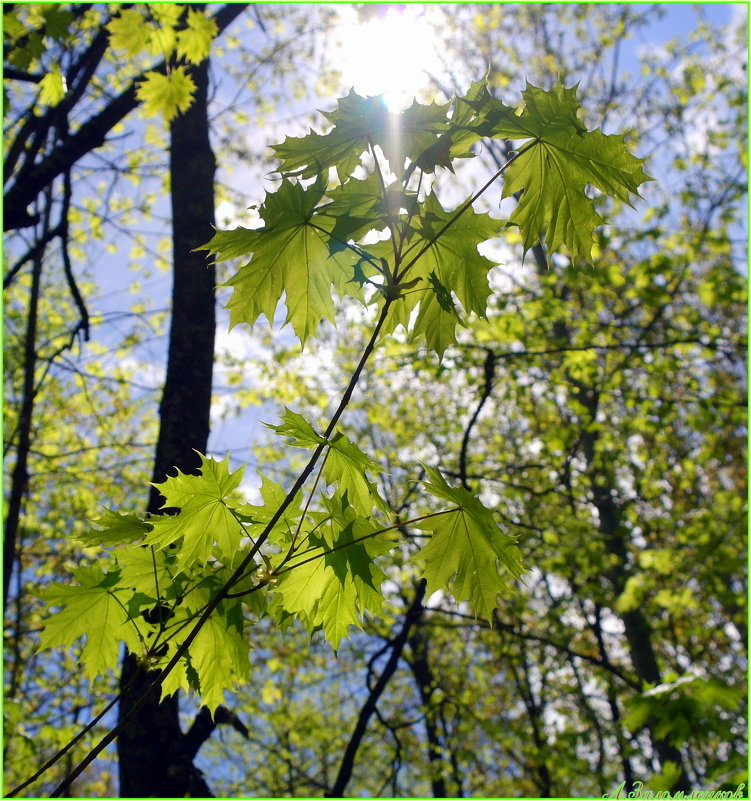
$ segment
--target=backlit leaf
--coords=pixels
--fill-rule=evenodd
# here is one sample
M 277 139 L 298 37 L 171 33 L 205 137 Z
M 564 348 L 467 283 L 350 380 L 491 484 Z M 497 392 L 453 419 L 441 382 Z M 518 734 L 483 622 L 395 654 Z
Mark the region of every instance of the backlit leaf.
M 137 98 L 144 103 L 144 110 L 147 115 L 162 115 L 167 123 L 180 112 L 184 112 L 189 108 L 196 89 L 194 81 L 187 73 L 185 67 L 175 67 L 166 75 L 153 71 L 147 72 L 137 89 Z
M 417 525 L 420 529 L 432 532 L 431 539 L 417 555 L 425 564 L 423 574 L 427 581 L 428 595 L 440 589 L 451 592 L 457 601 L 469 601 L 475 612 L 491 621 L 499 593 L 508 588 L 509 581 L 521 577 L 525 569 L 516 541 L 500 530 L 491 513 L 478 499 L 463 487 L 450 488 L 437 469 L 425 466 L 430 481 L 424 482 L 425 489 L 432 495 L 455 505 L 455 511 L 427 519 Z
M 486 135 L 516 139 L 532 144 L 519 146 L 520 154 L 507 170 L 503 191 L 504 198 L 521 192 L 519 203 L 509 219 L 520 227 L 525 252 L 544 236 L 549 254 L 565 246 L 576 263 L 581 259 L 591 260 L 594 229 L 602 223 L 592 199 L 585 194 L 585 187 L 591 186 L 630 205 L 631 194 L 638 195 L 639 185 L 650 179 L 642 169 L 643 160 L 632 156 L 626 149 L 623 136 L 605 135 L 599 130 L 588 131 L 579 118 L 580 106 L 576 96 L 576 87 L 566 88 L 558 83 L 549 93 L 528 83 L 523 95 L 525 106 L 521 115 L 497 100 L 487 104 L 483 111 L 484 122 L 475 129 Z
M 226 500 L 239 487 L 245 468 L 240 468 L 233 473 L 229 473 L 229 454 L 221 463 L 201 455 L 201 475 L 189 475 L 178 471 L 177 477 L 169 477 L 163 482 L 153 484 L 165 498 L 164 508 L 179 507 L 181 511 L 176 515 L 160 515 L 152 519 L 153 530 L 146 536 L 145 542 L 161 549 L 174 545 L 177 547 L 178 569 L 193 562 L 207 563 L 215 543 L 223 554 L 230 555 L 236 550 L 244 534 L 237 519 L 231 512 Z
M 92 680 L 117 666 L 121 642 L 125 642 L 131 650 L 138 653 L 142 648 L 134 622 L 130 621 L 124 604 L 130 594 L 130 590 L 117 585 L 118 574 L 107 574 L 98 566 L 87 567 L 83 566 L 74 571 L 74 578 L 78 581 L 77 585 L 55 584 L 43 590 L 39 595 L 51 606 L 58 606 L 62 608 L 46 619 L 39 647 L 44 649 L 59 646 L 70 648 L 81 636 L 85 637 L 81 658 L 83 673 Z

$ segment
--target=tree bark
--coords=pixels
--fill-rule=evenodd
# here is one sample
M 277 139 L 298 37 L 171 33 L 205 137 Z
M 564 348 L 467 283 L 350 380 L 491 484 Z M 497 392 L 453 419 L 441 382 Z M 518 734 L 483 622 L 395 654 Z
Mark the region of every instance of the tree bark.
M 209 432 L 215 325 L 215 268 L 206 264 L 205 254 L 190 252 L 211 238 L 214 219 L 214 183 L 215 161 L 209 138 L 208 113 L 208 60 L 190 70 L 197 88 L 191 108 L 172 122 L 170 155 L 173 253 L 172 311 L 166 376 L 160 407 L 160 424 L 152 481 L 161 482 L 176 467 L 185 472 L 194 472 L 200 463 L 196 450 L 206 451 Z M 177 696 L 171 696 L 160 702 L 158 689 L 136 715 L 128 720 L 118 740 L 121 797 L 211 797 L 211 792 L 192 760 L 196 750 L 180 729 Z M 142 669 L 130 653 L 124 657 L 121 676 L 122 695 L 119 711 L 121 721 L 154 678 L 154 672 Z M 152 486 L 147 511 L 157 513 L 163 501 L 157 490 Z

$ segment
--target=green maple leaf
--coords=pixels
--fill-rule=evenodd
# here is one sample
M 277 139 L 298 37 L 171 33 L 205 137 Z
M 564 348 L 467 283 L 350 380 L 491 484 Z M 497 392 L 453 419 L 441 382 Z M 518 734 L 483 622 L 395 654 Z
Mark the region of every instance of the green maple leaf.
M 477 122 L 478 112 L 471 104 L 487 93 L 485 80 L 472 83 L 466 95 L 453 100 L 448 128 L 429 146 L 415 158 L 408 172 L 418 167 L 427 173 L 431 173 L 440 166 L 454 173 L 453 160 L 457 158 L 471 158 L 475 156 L 470 149 L 471 145 L 478 141 L 482 136 L 470 127 Z
M 335 167 L 342 184 L 360 163 L 362 154 L 372 145 L 379 145 L 389 160 L 392 169 L 398 176 L 402 172 L 405 159 L 413 159 L 427 150 L 448 127 L 447 105 L 413 103 L 409 108 L 399 114 L 389 113 L 381 97 L 362 98 L 353 90 L 346 96 L 339 99 L 334 110 L 322 114 L 334 126 L 326 135 L 312 131 L 304 137 L 287 137 L 283 143 L 272 147 L 280 161 L 280 172 L 284 175 L 294 175 L 307 178 L 323 173 L 330 167 Z
M 430 481 L 424 483 L 425 489 L 434 496 L 456 505 L 457 510 L 422 521 L 418 528 L 432 532 L 432 537 L 417 555 L 425 564 L 423 574 L 427 581 L 428 595 L 440 589 L 449 590 L 458 601 L 469 601 L 475 612 L 492 622 L 493 611 L 497 606 L 497 595 L 507 587 L 509 578 L 519 579 L 525 569 L 520 553 L 513 539 L 501 532 L 490 511 L 465 488 L 450 488 L 437 469 L 425 466 Z
M 264 423 L 264 425 L 274 431 L 280 436 L 285 436 L 290 438 L 293 444 L 299 447 L 314 448 L 326 441 L 303 416 L 284 406 L 284 413 L 282 416 L 282 423 L 276 425 L 268 423 Z
M 379 525 L 374 521 L 358 515 L 346 500 L 346 495 L 339 495 L 323 499 L 328 511 L 311 514 L 316 523 L 315 534 L 309 534 L 309 548 L 295 559 L 289 571 L 282 574 L 274 591 L 282 595 L 284 611 L 294 613 L 304 618 L 311 632 L 320 626 L 335 650 L 351 625 L 360 626 L 362 613 L 366 610 L 379 611 L 383 600 L 379 587 L 386 576 L 374 562 L 374 557 L 390 550 L 391 544 L 385 536 L 379 535 L 360 542 L 354 541 L 377 530 Z M 333 552 L 327 553 L 330 548 L 339 548 Z
M 39 596 L 51 606 L 60 606 L 60 610 L 47 618 L 41 637 L 40 648 L 44 649 L 58 646 L 71 647 L 80 637 L 85 636 L 85 643 L 81 655 L 84 674 L 92 680 L 117 666 L 121 641 L 137 654 L 141 649 L 141 643 L 135 623 L 130 619 L 125 606 L 131 593 L 131 589 L 118 586 L 119 572 L 106 573 L 98 566 L 87 567 L 83 566 L 73 572 L 78 585 L 55 584 L 43 590 Z
M 415 195 L 404 193 L 397 182 L 392 182 L 385 187 L 386 192 L 385 199 L 381 181 L 374 171 L 364 179 L 353 178 L 326 193 L 330 201 L 318 209 L 319 219 L 330 233 L 332 238 L 330 245 L 332 252 L 343 249 L 350 239 L 357 240 L 373 229 L 384 229 L 388 223 L 389 213 L 394 218 L 398 217 L 400 207 L 414 206 Z
M 154 115 L 161 114 L 167 123 L 180 112 L 184 112 L 190 107 L 196 88 L 194 81 L 187 73 L 185 67 L 174 67 L 167 76 L 155 71 L 148 71 L 137 89 L 137 98 L 144 103 L 144 110 L 147 115 Z
M 201 460 L 200 475 L 189 475 L 179 471 L 176 477 L 169 477 L 163 482 L 153 484 L 165 498 L 164 508 L 179 507 L 181 511 L 176 515 L 161 515 L 152 519 L 153 530 L 146 535 L 145 542 L 161 549 L 177 544 L 177 570 L 194 562 L 207 563 L 216 543 L 222 554 L 230 557 L 238 547 L 244 533 L 226 500 L 239 487 L 245 468 L 240 468 L 233 473 L 229 473 L 229 454 L 221 463 L 199 454 Z
M 456 335 L 456 324 L 462 324 L 454 308 L 451 312 L 447 310 L 445 297 L 441 291 L 432 287 L 422 295 L 418 314 L 411 332 L 413 339 L 423 335 L 428 348 L 436 352 L 440 361 L 446 349 L 457 342 Z
M 62 9 L 58 3 L 53 3 L 41 8 L 41 13 L 45 21 L 45 35 L 50 37 L 58 43 L 63 42 L 71 38 L 71 34 L 70 26 L 73 21 L 74 16 L 71 11 Z
M 494 263 L 477 251 L 478 245 L 499 234 L 500 222 L 491 218 L 488 214 L 475 212 L 472 208 L 467 209 L 441 235 L 437 235 L 455 215 L 455 211 L 449 212 L 443 209 L 435 194 L 426 196 L 419 218 L 414 224 L 418 234 L 409 239 L 409 247 L 405 255 L 407 261 L 433 239 L 438 237 L 410 270 L 406 278 L 422 277 L 427 279 L 432 272 L 443 285 L 455 292 L 465 311 L 475 313 L 482 317 L 486 315 L 487 299 L 491 293 L 487 276 Z
M 265 226 L 255 230 L 240 229 L 219 233 L 204 247 L 221 260 L 239 254 L 240 242 L 245 253 L 252 252 L 254 257 L 225 284 L 235 289 L 228 305 L 232 327 L 243 321 L 252 324 L 263 313 L 271 323 L 283 292 L 286 296 L 287 316 L 285 322 L 290 322 L 303 345 L 310 335 L 315 334 L 322 318 L 334 322 L 335 312 L 331 290 L 332 284 L 340 288 L 351 275 L 351 266 L 357 257 L 350 252 L 330 253 L 328 232 L 316 227 L 312 220 L 314 209 L 323 196 L 324 182 L 320 181 L 308 188 L 284 179 L 277 192 L 268 194 L 260 210 Z
M 413 335 L 425 334 L 427 346 L 442 356 L 447 346 L 456 342 L 455 331 L 459 318 L 450 299 L 450 290 L 454 291 L 466 312 L 473 312 L 482 317 L 486 315 L 487 299 L 491 293 L 487 276 L 494 263 L 478 252 L 477 246 L 498 234 L 499 221 L 469 208 L 438 237 L 439 233 L 456 214 L 445 210 L 433 193 L 425 199 L 417 219 L 412 222 L 412 232 L 402 258 L 407 265 L 427 244 L 432 243 L 408 271 L 405 280 L 421 279 L 426 290 L 407 294 L 395 303 L 393 323 L 408 326 L 411 313 L 419 300 L 420 310 L 414 324 Z
M 142 13 L 137 9 L 124 9 L 106 25 L 110 33 L 110 45 L 116 49 L 123 49 L 128 56 L 134 56 L 141 52 L 148 44 L 153 28 L 145 23 Z
M 261 479 L 262 483 L 260 490 L 263 501 L 261 506 L 248 503 L 238 507 L 237 512 L 248 525 L 248 530 L 251 535 L 261 532 L 276 513 L 285 499 L 287 493 L 280 484 L 271 481 L 262 475 Z M 296 497 L 283 514 L 270 534 L 268 540 L 271 545 L 282 541 L 290 541 L 292 532 L 296 530 L 302 512 L 299 497 Z
M 184 575 L 180 581 L 176 580 L 176 559 L 172 554 L 148 546 L 132 545 L 116 550 L 115 557 L 121 572 L 120 583 L 136 592 L 141 593 L 154 599 L 163 598 L 174 599 L 185 581 Z
M 390 510 L 387 503 L 381 498 L 374 483 L 367 478 L 366 471 L 382 472 L 381 468 L 365 454 L 341 432 L 336 432 L 329 441 L 330 450 L 324 469 L 324 477 L 328 484 L 336 482 L 341 493 L 347 492 L 350 503 L 358 511 L 367 515 L 371 513 L 374 505 L 388 513 Z
M 247 679 L 250 667 L 248 657 L 250 645 L 243 633 L 242 614 L 239 602 L 230 603 L 225 600 L 215 613 L 211 615 L 162 685 L 162 699 L 181 689 L 188 693 L 199 692 L 202 703 L 213 712 L 224 700 L 224 691 Z M 191 610 L 185 606 L 178 606 L 175 611 L 175 617 L 168 622 L 178 634 L 169 640 L 168 650 L 153 667 L 160 669 L 169 661 L 190 631 Z
M 598 129 L 588 132 L 579 118 L 580 105 L 576 96 L 576 87 L 566 88 L 559 84 L 547 92 L 528 83 L 523 95 L 525 106 L 521 114 L 488 96 L 477 102 L 486 104 L 481 115 L 485 118 L 475 129 L 484 135 L 532 141 L 530 145 L 519 147 L 520 154 L 507 170 L 502 197 L 522 193 L 509 222 L 519 225 L 525 252 L 544 236 L 549 254 L 565 245 L 575 263 L 582 258 L 590 261 L 594 229 L 604 222 L 595 209 L 594 201 L 585 194 L 585 187 L 590 184 L 606 194 L 631 205 L 631 195 L 637 195 L 640 184 L 652 180 L 643 170 L 644 159 L 637 159 L 626 150 L 623 136 L 605 135 Z
M 139 540 L 147 534 L 152 528 L 151 524 L 144 521 L 137 515 L 132 513 L 122 513 L 105 508 L 104 515 L 92 521 L 99 529 L 90 529 L 83 539 L 88 543 L 95 544 L 112 545 Z
M 42 106 L 55 106 L 59 104 L 64 97 L 66 92 L 66 85 L 59 65 L 54 64 L 50 72 L 44 75 L 39 84 L 40 90 L 38 101 Z
M 216 36 L 218 29 L 215 21 L 209 18 L 201 11 L 189 9 L 187 14 L 186 25 L 185 29 L 178 31 L 176 49 L 178 56 L 185 57 L 190 63 L 198 64 L 205 60 L 209 55 L 213 38 Z
M 242 630 L 231 624 L 221 615 L 212 615 L 200 630 L 189 648 L 189 660 L 185 667 L 194 670 L 200 687 L 201 701 L 213 713 L 218 706 L 224 702 L 224 690 L 232 688 L 234 684 L 247 678 L 249 671 L 249 643 L 243 635 Z M 189 671 L 186 668 L 186 678 L 191 685 Z
M 370 514 L 374 505 L 386 512 L 390 511 L 388 505 L 380 496 L 375 485 L 367 477 L 365 471 L 382 472 L 378 464 L 369 458 L 341 432 L 337 432 L 328 440 L 319 435 L 305 418 L 285 407 L 282 423 L 278 425 L 264 424 L 279 435 L 291 438 L 296 447 L 314 448 L 323 443 L 327 444 L 329 448 L 324 469 L 324 478 L 328 484 L 336 482 L 341 492 L 347 491 L 352 505 L 364 514 Z

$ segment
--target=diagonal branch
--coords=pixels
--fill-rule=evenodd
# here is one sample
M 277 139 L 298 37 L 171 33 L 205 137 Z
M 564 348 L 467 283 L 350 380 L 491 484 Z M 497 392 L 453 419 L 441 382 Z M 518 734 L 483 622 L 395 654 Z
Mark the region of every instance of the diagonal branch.
M 375 711 L 378 700 L 395 671 L 413 626 L 419 619 L 423 611 L 422 603 L 426 589 L 426 583 L 424 579 L 419 582 L 415 597 L 407 612 L 401 629 L 391 644 L 391 654 L 384 669 L 361 709 L 357 721 L 342 759 L 337 777 L 331 790 L 325 794 L 327 798 L 341 798 L 351 776 L 356 754 L 367 728 L 368 723 Z

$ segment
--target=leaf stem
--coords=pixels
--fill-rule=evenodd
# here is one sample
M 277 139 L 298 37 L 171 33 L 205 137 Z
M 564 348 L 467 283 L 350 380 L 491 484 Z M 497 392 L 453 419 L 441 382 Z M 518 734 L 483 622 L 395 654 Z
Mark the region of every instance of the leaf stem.
M 438 231 L 420 248 L 415 256 L 410 259 L 403 269 L 395 278 L 395 283 L 400 283 L 411 268 L 435 243 L 475 202 L 503 173 L 510 165 L 528 150 L 538 142 L 536 140 L 524 146 L 504 163 L 482 187 L 470 197 Z

